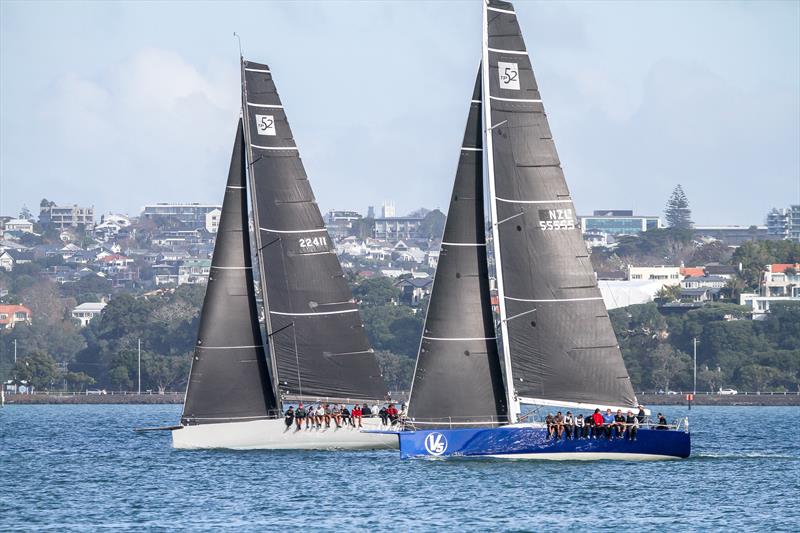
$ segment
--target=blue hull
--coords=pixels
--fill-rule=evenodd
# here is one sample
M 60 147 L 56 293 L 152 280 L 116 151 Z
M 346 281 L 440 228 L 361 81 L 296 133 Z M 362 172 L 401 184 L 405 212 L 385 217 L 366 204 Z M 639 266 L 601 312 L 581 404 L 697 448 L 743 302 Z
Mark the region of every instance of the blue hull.
M 486 456 L 512 458 L 576 460 L 604 459 L 645 460 L 687 458 L 690 454 L 690 434 L 685 431 L 644 429 L 639 430 L 635 441 L 613 438 L 609 440 L 605 437 L 555 440 L 546 438 L 545 428 L 507 426 L 487 429 L 447 429 L 404 431 L 398 433 L 401 458 L 428 457 L 475 457 Z

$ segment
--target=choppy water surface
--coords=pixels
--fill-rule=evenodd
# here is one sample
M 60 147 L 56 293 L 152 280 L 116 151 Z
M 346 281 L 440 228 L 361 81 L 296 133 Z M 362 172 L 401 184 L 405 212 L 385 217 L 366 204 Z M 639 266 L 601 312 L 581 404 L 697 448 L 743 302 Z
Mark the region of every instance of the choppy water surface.
M 697 407 L 691 412 L 693 453 L 689 460 L 651 463 L 617 462 L 558 462 L 483 460 L 455 461 L 427 460 L 400 461 L 397 452 L 357 452 L 179 451 L 171 449 L 169 433 L 134 434 L 130 428 L 176 423 L 180 406 L 8 406 L 0 411 L 0 470 L 4 483 L 0 496 L 0 530 L 193 530 L 216 531 L 230 529 L 258 531 L 389 530 L 499 530 L 532 531 L 565 529 L 724 530 L 800 531 L 800 440 L 797 427 L 800 407 Z M 684 407 L 663 408 L 670 418 L 687 414 Z

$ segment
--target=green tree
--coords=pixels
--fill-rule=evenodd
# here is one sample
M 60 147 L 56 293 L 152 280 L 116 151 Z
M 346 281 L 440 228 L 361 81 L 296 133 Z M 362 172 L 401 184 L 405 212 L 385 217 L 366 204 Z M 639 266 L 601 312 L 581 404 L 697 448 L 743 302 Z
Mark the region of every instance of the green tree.
M 665 210 L 665 215 L 669 227 L 686 230 L 691 229 L 693 224 L 691 218 L 691 212 L 688 200 L 680 184 L 678 184 L 673 191 L 667 203 Z
M 54 359 L 46 353 L 41 351 L 34 351 L 27 356 L 19 359 L 12 372 L 17 379 L 29 381 L 36 389 L 49 389 L 52 383 L 59 379 L 60 372 Z
M 690 359 L 688 355 L 675 349 L 667 343 L 659 345 L 650 355 L 651 364 L 653 369 L 652 374 L 653 384 L 657 387 L 666 391 L 670 390 L 670 385 L 688 368 Z
M 94 378 L 82 372 L 66 372 L 62 377 L 72 391 L 80 392 L 84 391 L 87 386 L 92 385 L 96 382 Z
M 657 291 L 655 297 L 665 302 L 673 302 L 679 299 L 682 288 L 679 283 L 674 285 L 665 285 Z
M 362 308 L 368 307 L 383 306 L 392 304 L 399 299 L 399 289 L 395 287 L 394 282 L 391 278 L 385 277 L 375 277 L 373 278 L 359 278 L 356 284 L 353 288 L 353 293 L 355 298 L 359 303 Z
M 443 234 L 446 220 L 446 217 L 440 210 L 436 209 L 427 213 L 420 224 L 418 232 L 421 238 L 428 239 L 441 239 Z
M 112 384 L 120 391 L 130 389 L 133 384 L 130 373 L 129 368 L 121 365 L 112 368 L 109 373 L 109 377 Z
M 742 367 L 739 371 L 739 381 L 751 391 L 762 392 L 781 375 L 780 371 L 772 367 L 756 364 L 751 364 Z
M 390 390 L 395 391 L 409 391 L 415 366 L 415 359 L 396 354 L 386 351 L 376 351 L 376 355 L 383 378 Z

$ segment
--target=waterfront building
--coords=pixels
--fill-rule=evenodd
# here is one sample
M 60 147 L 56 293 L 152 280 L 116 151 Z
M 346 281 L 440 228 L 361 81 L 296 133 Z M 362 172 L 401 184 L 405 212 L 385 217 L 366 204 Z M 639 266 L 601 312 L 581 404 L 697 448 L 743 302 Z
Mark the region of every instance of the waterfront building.
M 42 226 L 49 227 L 62 231 L 68 228 L 75 228 L 82 226 L 85 230 L 90 231 L 94 229 L 94 208 L 75 205 L 66 206 L 53 205 L 43 205 L 40 209 L 39 221 Z
M 608 236 L 631 235 L 635 235 L 641 232 L 655 229 L 662 228 L 663 224 L 659 216 L 652 216 L 634 215 L 632 210 L 595 210 L 591 216 L 583 216 L 579 217 L 582 233 L 587 233 L 595 235 L 600 234 Z

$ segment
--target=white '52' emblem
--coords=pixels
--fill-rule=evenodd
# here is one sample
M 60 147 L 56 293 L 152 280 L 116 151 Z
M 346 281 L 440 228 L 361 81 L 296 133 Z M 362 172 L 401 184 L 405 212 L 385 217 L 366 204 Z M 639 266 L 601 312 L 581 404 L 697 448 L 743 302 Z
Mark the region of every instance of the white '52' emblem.
M 428 452 L 433 455 L 438 456 L 444 453 L 447 448 L 447 441 L 443 434 L 439 433 L 429 433 L 425 439 L 425 447 Z

